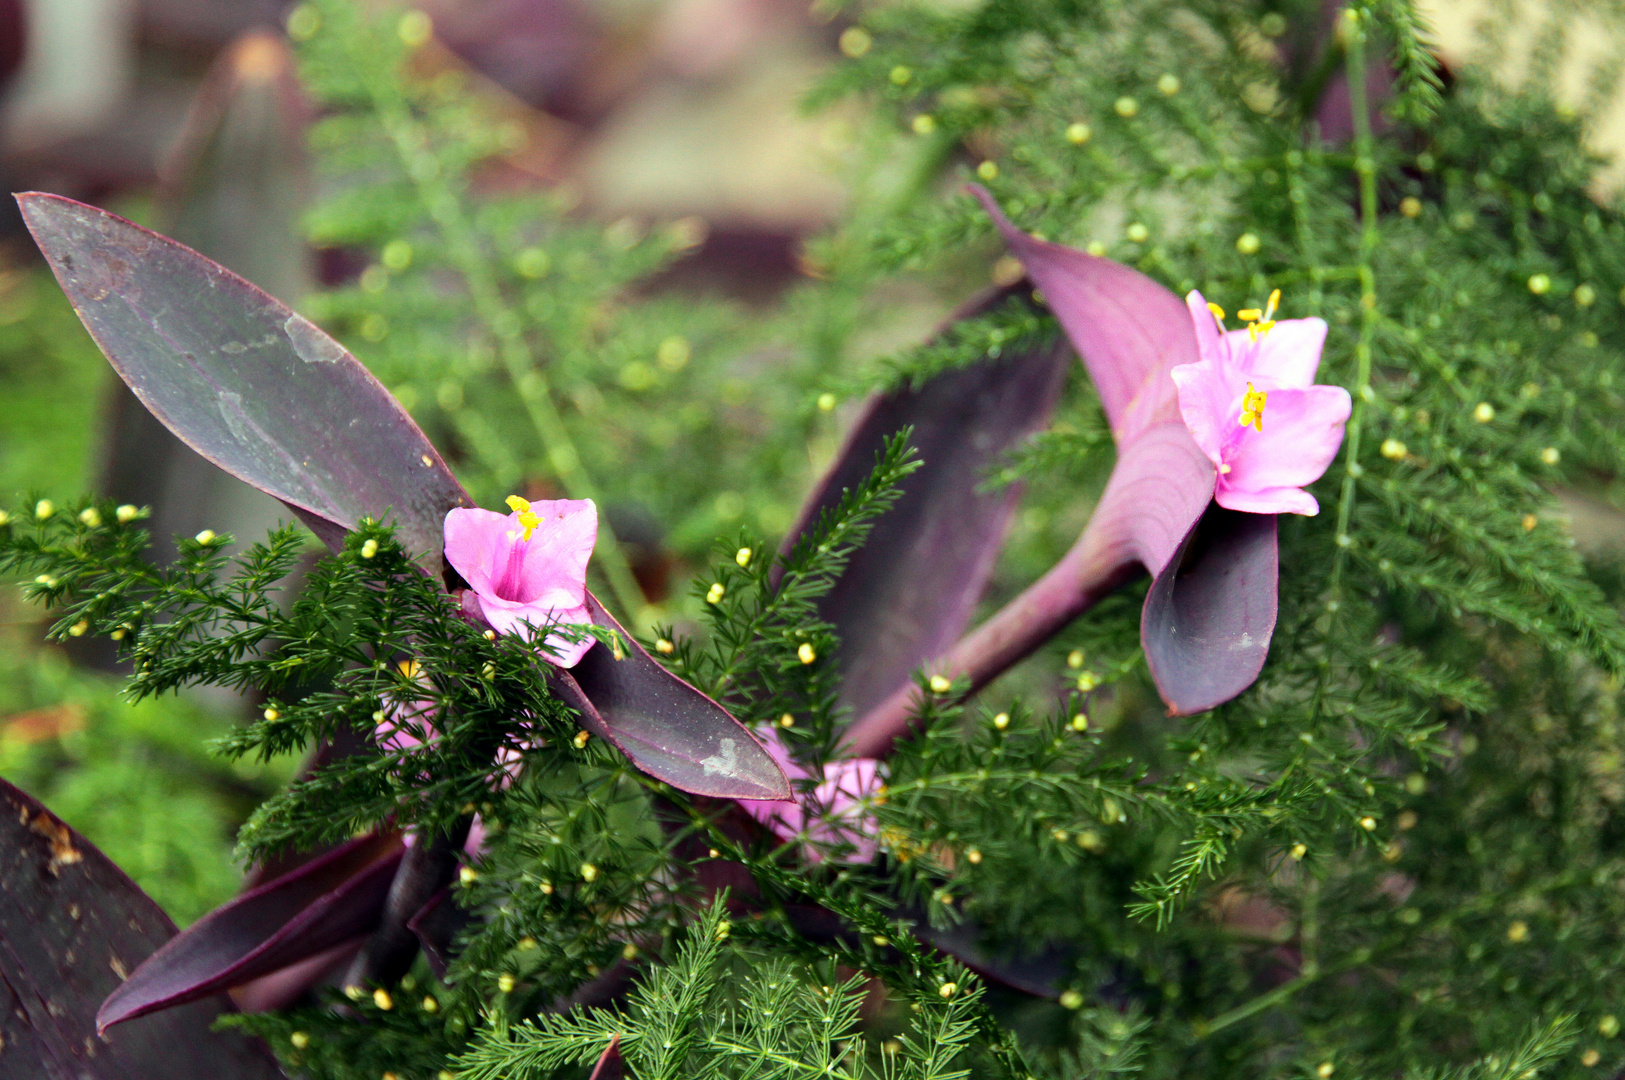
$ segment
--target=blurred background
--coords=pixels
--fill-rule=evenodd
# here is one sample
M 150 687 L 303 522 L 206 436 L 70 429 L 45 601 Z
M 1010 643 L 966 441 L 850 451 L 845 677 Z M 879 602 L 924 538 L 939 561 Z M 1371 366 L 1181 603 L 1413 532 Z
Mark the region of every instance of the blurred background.
M 0 176 L 6 191 L 47 190 L 104 206 L 183 240 L 315 317 L 364 359 L 429 431 L 482 502 L 559 494 L 537 462 L 584 461 L 597 478 L 633 579 L 640 626 L 684 618 L 687 582 L 714 537 L 743 528 L 775 539 L 789 525 L 801 493 L 831 456 L 855 403 L 855 373 L 920 337 L 961 298 L 926 281 L 892 283 L 879 299 L 804 288 L 825 278 L 854 189 L 894 186 L 907 163 L 873 156 L 851 103 L 811 111 L 803 103 L 821 71 L 866 47 L 836 6 L 797 0 L 437 0 L 398 24 L 415 84 L 452 102 L 439 122 L 477 127 L 490 141 L 465 179 L 477 193 L 546 207 L 543 234 L 516 236 L 511 257 L 519 277 L 539 283 L 526 309 L 552 332 L 554 391 L 570 403 L 575 442 L 513 442 L 503 409 L 530 390 L 490 380 L 491 357 L 451 351 L 412 330 L 423 317 L 376 299 L 414 267 L 412 240 L 388 220 L 358 226 L 377 148 L 321 121 L 343 111 L 344 88 L 307 86 L 291 48 L 321 31 L 316 10 L 276 0 L 0 0 Z M 31 791 L 108 852 L 183 924 L 230 894 L 239 878 L 229 854 L 236 823 L 292 772 L 295 762 L 220 764 L 203 747 L 254 704 L 206 694 L 130 708 L 118 697 L 117 660 L 105 646 L 42 646 L 42 613 L 0 589 L 0 773 Z M 219 473 L 171 439 L 119 385 L 43 268 L 9 200 L 0 207 L 0 496 L 69 498 L 86 490 L 150 508 L 158 558 L 173 550 L 167 538 L 209 528 L 254 540 L 283 509 Z M 1443 60 L 1459 66 L 1482 54 L 1485 25 L 1497 30 L 1490 68 L 1512 85 L 1537 72 L 1544 41 L 1588 41 L 1583 6 L 1431 0 Z M 1570 49 L 1555 90 L 1559 103 L 1594 114 L 1596 149 L 1609 155 L 1625 145 L 1625 104 L 1610 101 L 1609 60 Z M 1010 561 L 1017 577 L 1078 530 L 1035 509 L 1021 516 Z M 991 251 L 966 253 L 985 280 L 1006 272 Z M 433 302 L 434 284 L 389 294 Z

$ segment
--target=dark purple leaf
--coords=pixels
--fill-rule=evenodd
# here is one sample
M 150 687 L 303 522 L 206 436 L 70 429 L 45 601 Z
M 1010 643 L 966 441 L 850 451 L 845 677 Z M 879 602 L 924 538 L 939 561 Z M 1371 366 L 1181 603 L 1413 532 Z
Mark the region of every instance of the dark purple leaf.
M 980 928 L 970 923 L 962 923 L 946 928 L 931 927 L 922 917 L 913 928 L 914 937 L 958 961 L 987 980 L 1033 996 L 1052 1000 L 1059 997 L 1075 969 L 1077 956 L 1073 950 L 1054 944 L 1045 945 L 1035 953 L 1021 953 L 999 950 L 988 945 Z
M 1153 582 L 1142 613 L 1142 640 L 1150 670 L 1173 716 L 1205 711 L 1233 698 L 1254 683 L 1265 661 L 1277 616 L 1278 557 L 1276 516 L 1238 512 L 1212 504 Z
M 558 671 L 551 680 L 555 694 L 580 713 L 585 727 L 622 750 L 639 769 L 685 792 L 721 798 L 781 800 L 791 797 L 790 784 L 778 766 L 745 727 L 713 700 L 666 670 L 633 641 L 589 591 L 586 604 L 595 625 L 619 632 L 626 644 L 626 656 L 618 661 L 602 642 L 593 646 L 573 669 Z
M 31 193 L 18 197 L 25 220 L 74 307 L 112 365 L 148 409 L 198 453 L 229 473 L 289 504 L 329 545 L 364 516 L 391 517 L 407 550 L 436 557 L 442 548 L 442 522 L 448 509 L 471 502 L 417 426 L 364 367 L 318 328 L 245 280 L 180 244 L 93 207 L 57 196 Z
M 619 1051 L 619 1034 L 613 1036 L 597 1062 L 589 1080 L 624 1080 L 626 1073 L 623 1059 Z
M 238 986 L 365 937 L 380 921 L 389 889 L 404 850 L 395 834 L 371 834 L 355 840 L 281 878 L 268 883 L 211 912 L 145 960 L 103 1003 L 96 1021 L 101 1028 Z
M 122 976 L 175 934 L 175 927 L 162 910 L 101 853 L 24 792 L 0 780 L 0 1076 L 28 1080 L 212 1080 L 224 1076 L 249 1080 L 272 1080 L 282 1075 L 262 1043 L 236 1033 L 210 1031 L 213 1020 L 229 1007 L 216 997 L 129 1025 L 105 1039 L 97 1036 L 94 1017 L 98 1004 L 119 985 Z
M 1121 447 L 1153 423 L 1179 419 L 1176 389 L 1167 374 L 1171 367 L 1200 360 L 1188 309 L 1177 296 L 1147 276 L 1121 263 L 1029 236 L 1011 224 L 984 188 L 974 185 L 970 188 L 993 218 L 1002 238 L 1037 286 L 1083 360 L 1099 395 L 1115 439 Z
M 993 492 L 982 489 L 992 470 L 1010 450 L 1047 425 L 1070 363 L 1065 345 L 1057 341 L 942 373 L 917 389 L 903 388 L 872 398 L 784 542 L 786 553 L 841 497 L 866 479 L 885 440 L 909 425 L 922 466 L 904 481 L 897 505 L 877 520 L 866 544 L 854 554 L 842 577 L 818 603 L 819 616 L 833 625 L 840 639 L 841 703 L 859 717 L 905 684 L 916 667 L 946 652 L 964 630 L 991 574 L 1021 492 L 1017 484 Z M 992 292 L 956 313 L 953 322 L 979 316 L 1031 291 L 1024 286 Z
M 391 882 L 383 911 L 377 925 L 354 960 L 345 978 L 345 985 L 395 982 L 407 973 L 419 947 L 418 939 L 410 927 L 410 922 L 434 896 L 454 880 L 472 822 L 472 813 L 458 819 L 447 832 L 426 836 L 421 832 L 401 859 Z
M 450 959 L 450 949 L 456 935 L 471 922 L 468 912 L 458 906 L 452 898 L 451 890 L 447 888 L 440 890 L 406 925 L 417 939 L 427 961 L 437 977 L 444 980 Z

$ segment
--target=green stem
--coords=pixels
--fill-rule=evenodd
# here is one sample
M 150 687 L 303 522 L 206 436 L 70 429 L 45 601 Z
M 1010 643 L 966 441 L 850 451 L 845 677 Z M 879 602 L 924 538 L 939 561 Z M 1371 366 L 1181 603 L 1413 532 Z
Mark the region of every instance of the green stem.
M 1359 185 L 1361 228 L 1358 263 L 1361 316 L 1360 332 L 1356 345 L 1356 370 L 1353 411 L 1347 430 L 1344 459 L 1345 471 L 1340 493 L 1335 538 L 1337 547 L 1330 577 L 1332 603 L 1339 602 L 1342 571 L 1352 539 L 1349 530 L 1356 494 L 1363 421 L 1372 392 L 1369 385 L 1375 332 L 1379 320 L 1375 276 L 1372 259 L 1378 243 L 1376 169 L 1366 90 L 1365 33 L 1363 15 L 1352 7 L 1344 12 L 1344 28 L 1346 35 L 1346 71 L 1355 137 L 1355 169 Z
M 379 117 L 424 206 L 445 240 L 454 266 L 464 280 L 477 316 L 496 345 L 500 361 L 542 444 L 547 461 L 569 497 L 602 502 L 597 487 L 581 463 L 580 455 L 554 402 L 551 388 L 523 333 L 521 320 L 506 304 L 462 202 L 440 170 L 440 162 L 429 149 L 429 137 L 422 124 L 413 117 L 409 103 L 400 88 L 386 80 L 373 80 L 369 88 Z M 597 563 L 626 619 L 635 619 L 642 605 L 642 593 L 631 572 L 626 556 L 605 518 L 600 513 Z

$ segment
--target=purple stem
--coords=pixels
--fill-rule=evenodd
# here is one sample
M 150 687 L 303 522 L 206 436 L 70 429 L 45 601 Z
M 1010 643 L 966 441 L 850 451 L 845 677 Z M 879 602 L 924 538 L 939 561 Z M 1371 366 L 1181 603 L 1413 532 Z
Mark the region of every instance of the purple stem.
M 1096 513 L 1075 545 L 1050 571 L 956 644 L 948 654 L 927 666 L 932 673 L 970 681 L 969 693 L 977 691 L 1046 642 L 1079 615 L 1140 574 L 1139 560 L 1112 516 Z M 907 734 L 918 717 L 920 690 L 908 682 L 849 727 L 843 739 L 847 753 L 855 757 L 885 757 L 896 741 Z

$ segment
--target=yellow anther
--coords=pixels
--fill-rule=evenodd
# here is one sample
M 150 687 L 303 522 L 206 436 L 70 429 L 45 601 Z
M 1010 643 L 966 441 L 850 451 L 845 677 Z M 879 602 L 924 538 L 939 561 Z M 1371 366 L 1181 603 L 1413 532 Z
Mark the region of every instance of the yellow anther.
M 1281 296 L 1281 290 L 1277 288 L 1272 290 L 1268 298 L 1264 315 L 1265 322 L 1272 320 L 1275 313 L 1278 309 Z
M 1216 303 L 1208 302 L 1207 305 L 1208 310 L 1214 315 L 1221 329 L 1223 329 L 1226 316 L 1224 309 Z
M 1253 426 L 1257 432 L 1262 432 L 1262 420 L 1267 400 L 1267 393 L 1255 390 L 1252 384 L 1249 380 L 1248 389 L 1242 401 L 1242 411 L 1238 418 L 1238 426 Z
M 1259 309 L 1242 309 L 1237 312 L 1238 318 L 1246 322 L 1255 322 L 1260 320 L 1264 317 L 1264 313 Z
M 521 540 L 529 541 L 534 530 L 541 524 L 541 520 L 531 509 L 531 504 L 526 500 L 517 496 L 509 496 L 505 502 L 518 516 L 518 522 L 524 531 Z

